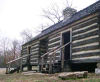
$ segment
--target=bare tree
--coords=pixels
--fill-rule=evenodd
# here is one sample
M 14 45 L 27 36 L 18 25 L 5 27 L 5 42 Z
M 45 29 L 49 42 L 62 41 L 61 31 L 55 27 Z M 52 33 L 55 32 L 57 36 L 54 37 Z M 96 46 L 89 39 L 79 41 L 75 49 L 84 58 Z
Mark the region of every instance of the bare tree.
M 35 29 L 35 33 L 38 34 L 42 32 L 42 31 L 50 26 L 48 23 L 44 23 L 46 24 L 41 24 L 38 26 L 39 27 Z
M 8 61 L 8 52 L 10 48 L 9 47 L 10 43 L 8 38 L 6 37 L 2 37 L 4 38 L 1 38 L 0 42 L 1 40 L 0 48 L 1 46 L 1 53 L 3 54 L 0 54 L 4 56 L 4 61 L 2 61 L 6 64 Z
M 69 5 L 69 0 L 65 0 L 65 4 L 64 2 L 65 7 L 61 9 L 59 5 L 55 4 L 54 3 L 52 7 L 51 5 L 50 9 L 49 7 L 45 9 L 43 9 L 43 15 L 42 16 L 50 21 L 54 24 L 61 21 L 63 18 L 63 13 L 62 12 L 64 8 L 68 7 L 72 7 L 72 1 L 74 0 L 70 1 L 71 3 Z
M 62 14 L 61 13 L 58 5 L 56 5 L 50 8 L 44 9 L 43 10 L 44 15 L 41 15 L 44 17 L 49 20 L 54 24 L 57 22 L 60 22 L 62 18 Z
M 8 38 L 6 37 L 5 37 L 1 39 L 1 43 L 0 46 L 4 56 L 5 54 L 6 56 L 6 52 L 9 48 L 10 43 Z
M 21 50 L 21 47 L 19 42 L 17 41 L 19 40 L 13 40 L 12 42 L 12 46 L 11 51 L 13 59 L 18 58 L 19 57 L 21 53 L 20 54 Z
M 32 31 L 28 29 L 26 29 L 22 31 L 21 34 L 21 35 L 23 39 L 23 43 L 24 43 L 31 40 L 33 38 Z
M 20 42 L 17 40 L 13 40 L 12 42 L 9 38 L 5 37 L 2 37 L 4 38 L 0 38 L 0 58 L 1 62 L 0 60 L 0 66 L 6 66 L 7 62 L 8 62 L 20 56 L 21 48 Z M 1 59 L 2 57 L 2 61 Z M 2 64 L 4 65 L 1 65 Z

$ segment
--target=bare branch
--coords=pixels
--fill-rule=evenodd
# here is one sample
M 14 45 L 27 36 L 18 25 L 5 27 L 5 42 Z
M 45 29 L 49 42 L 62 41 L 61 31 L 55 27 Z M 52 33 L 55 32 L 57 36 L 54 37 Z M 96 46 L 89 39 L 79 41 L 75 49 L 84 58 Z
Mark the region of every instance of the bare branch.
M 43 11 L 43 15 L 42 16 L 49 20 L 54 24 L 61 21 L 63 17 L 62 13 L 63 9 L 61 10 L 57 4 L 54 4 L 51 8 L 47 8 L 42 10 Z M 66 7 L 68 7 L 72 6 L 72 2 L 71 0 L 71 5 L 69 4 L 69 0 L 64 0 L 66 1 L 66 5 L 65 3 Z
M 33 38 L 32 31 L 28 29 L 26 29 L 22 31 L 21 34 L 22 37 L 24 42 L 26 42 L 32 39 Z

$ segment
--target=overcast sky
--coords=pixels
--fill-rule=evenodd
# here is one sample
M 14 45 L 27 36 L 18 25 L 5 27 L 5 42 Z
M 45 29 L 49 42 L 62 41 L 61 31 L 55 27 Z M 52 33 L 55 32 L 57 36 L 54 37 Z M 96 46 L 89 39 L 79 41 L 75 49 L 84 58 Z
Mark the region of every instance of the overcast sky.
M 64 3 L 65 5 L 65 0 L 0 0 L 0 37 L 3 36 L 1 37 L 5 36 L 9 37 L 11 39 L 20 39 L 20 34 L 22 31 L 23 30 L 28 28 L 29 29 L 33 30 L 35 36 L 36 34 L 36 32 L 34 32 L 39 25 L 45 22 L 45 20 L 42 16 L 41 18 L 42 13 L 42 9 L 47 8 L 50 6 L 51 6 L 55 3 L 56 3 L 61 7 L 63 7 Z M 73 0 L 73 7 L 77 9 L 78 10 L 80 10 L 88 6 L 96 1 L 97 0 Z

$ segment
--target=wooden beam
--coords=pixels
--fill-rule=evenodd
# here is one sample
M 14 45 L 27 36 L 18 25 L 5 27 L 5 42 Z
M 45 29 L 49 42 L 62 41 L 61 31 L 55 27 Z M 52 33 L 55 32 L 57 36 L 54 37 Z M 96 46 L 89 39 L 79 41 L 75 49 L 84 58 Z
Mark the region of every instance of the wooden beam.
M 64 49 L 61 50 L 62 55 L 61 60 L 61 70 L 63 73 L 64 67 Z
M 6 74 L 8 74 L 9 73 L 8 68 L 8 63 L 6 66 Z
M 49 41 L 49 44 L 60 40 L 60 37 L 56 37 L 55 39 Z
M 100 58 L 95 58 L 91 59 L 85 59 L 75 60 L 71 60 L 71 63 L 95 63 L 100 62 Z
M 99 35 L 94 35 L 94 36 L 83 38 L 84 39 L 75 40 L 72 42 L 73 44 L 86 41 L 96 38 L 99 38 Z M 84 35 L 83 34 L 83 36 L 84 36 Z
M 100 54 L 100 52 L 92 52 L 90 53 L 86 53 L 80 54 L 72 55 L 72 59 L 77 58 L 86 57 L 95 56 L 99 56 Z
M 77 31 L 77 29 L 80 29 L 81 30 L 83 28 L 83 29 L 86 29 L 84 27 L 88 26 L 87 26 L 97 22 L 97 17 L 89 19 L 79 24 L 78 24 L 72 29 L 73 32 L 76 32 Z M 79 31 L 79 30 L 78 31 Z
M 51 75 L 52 71 L 52 54 L 50 57 L 49 68 L 49 72 Z
M 72 43 L 72 47 L 75 47 L 83 45 L 92 43 L 97 42 L 99 41 L 99 37 L 95 38 L 94 38 L 87 40 L 75 43 Z
M 8 73 L 10 73 L 10 70 L 11 66 L 9 62 L 8 67 Z
M 100 45 L 100 11 L 99 9 L 98 21 L 99 33 L 99 47 Z
M 78 34 L 86 32 L 93 29 L 97 28 L 98 24 L 97 26 L 97 23 L 93 23 L 89 28 L 89 26 L 85 29 L 81 30 L 77 32 L 73 32 L 72 34 L 73 36 Z
M 95 45 L 91 46 L 87 45 L 89 46 L 77 48 L 72 49 L 73 53 L 81 51 L 85 51 L 92 50 L 99 49 L 100 47 L 99 45 Z
M 20 59 L 20 72 L 24 71 L 23 70 L 22 63 L 22 59 Z
M 99 34 L 99 29 L 96 28 L 95 29 L 92 30 L 94 31 L 88 32 L 87 30 L 87 33 L 74 37 L 73 38 L 74 42 L 76 40 L 84 39 L 88 37 L 94 36 Z M 98 30 L 94 30 L 96 29 L 97 29 Z
M 49 45 L 48 48 L 51 48 L 56 46 L 60 46 L 60 40 L 59 42 L 52 45 Z
M 18 60 L 25 57 L 31 56 L 33 54 L 27 54 L 29 55 L 25 55 L 21 57 L 15 59 L 9 62 L 8 63 L 8 64 Z

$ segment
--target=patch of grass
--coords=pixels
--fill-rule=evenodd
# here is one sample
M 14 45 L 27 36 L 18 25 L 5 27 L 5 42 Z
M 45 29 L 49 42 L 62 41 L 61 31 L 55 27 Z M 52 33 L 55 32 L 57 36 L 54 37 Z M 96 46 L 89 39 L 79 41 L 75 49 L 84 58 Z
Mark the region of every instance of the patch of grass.
M 72 77 L 74 78 L 59 78 L 62 80 L 76 80 L 87 79 L 89 77 L 83 77 L 85 78 L 80 77 L 82 78 L 78 78 Z
M 59 78 L 62 80 L 79 80 L 83 78 L 81 78 Z
M 95 79 L 97 78 L 93 79 L 88 79 L 83 82 L 100 82 L 100 79 Z
M 87 78 L 82 78 L 76 79 L 77 78 L 72 79 L 74 78 L 69 79 L 65 79 L 63 80 L 57 77 L 59 76 L 56 74 L 49 75 L 43 74 L 42 75 L 40 74 L 26 75 L 24 75 L 20 73 L 17 74 L 17 73 L 14 74 L 9 74 L 5 75 L 7 74 L 3 75 L 0 75 L 0 82 L 100 82 L 100 75 L 96 76 L 95 74 L 89 74 L 89 77 Z
M 45 82 L 41 80 L 35 80 L 37 81 L 33 81 L 36 82 Z

